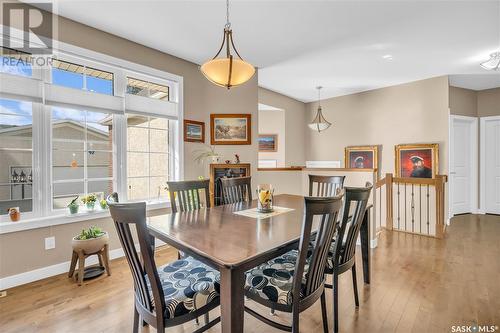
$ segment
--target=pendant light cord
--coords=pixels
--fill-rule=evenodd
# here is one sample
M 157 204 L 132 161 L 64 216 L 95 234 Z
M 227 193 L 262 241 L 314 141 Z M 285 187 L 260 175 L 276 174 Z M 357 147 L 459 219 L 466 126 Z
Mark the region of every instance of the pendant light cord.
M 226 29 L 230 29 L 231 25 L 230 21 L 229 20 L 229 0 L 226 0 L 226 22 L 225 27 Z

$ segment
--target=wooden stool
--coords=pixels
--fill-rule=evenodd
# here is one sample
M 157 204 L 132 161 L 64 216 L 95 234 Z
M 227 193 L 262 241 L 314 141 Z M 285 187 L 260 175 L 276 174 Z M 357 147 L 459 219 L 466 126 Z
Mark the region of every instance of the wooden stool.
M 73 250 L 70 268 L 68 275 L 68 277 L 76 279 L 76 275 L 78 275 L 78 285 L 81 285 L 83 281 L 85 273 L 85 259 L 92 255 L 98 255 L 99 265 L 104 268 L 108 276 L 112 275 L 111 274 L 109 266 L 109 247 L 106 243 L 103 248 L 96 252 L 92 253 L 86 253 L 81 249 Z M 78 260 L 79 267 L 77 272 L 74 271 Z

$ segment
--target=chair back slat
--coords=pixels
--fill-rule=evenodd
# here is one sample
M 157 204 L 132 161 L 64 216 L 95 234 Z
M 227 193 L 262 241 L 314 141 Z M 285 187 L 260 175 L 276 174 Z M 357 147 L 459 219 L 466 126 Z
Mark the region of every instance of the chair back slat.
M 299 251 L 295 269 L 292 296 L 296 297 L 301 294 L 305 297 L 314 293 L 324 283 L 325 277 L 324 273 L 328 256 L 328 251 L 338 223 L 338 218 L 342 203 L 342 194 L 335 197 L 305 197 L 305 213 L 299 245 Z M 318 227 L 313 241 L 311 243 L 311 234 L 314 221 L 318 221 Z M 303 277 L 304 268 L 308 257 L 311 257 L 308 269 L 304 284 Z
M 146 222 L 146 205 L 144 202 L 134 203 L 117 203 L 108 201 L 109 209 L 112 217 L 114 221 L 121 245 L 124 250 L 126 258 L 131 270 L 134 282 L 134 287 L 137 298 L 140 304 L 160 320 L 163 320 L 165 305 L 164 295 L 163 291 L 156 267 L 153 251 L 150 245 Z M 135 225 L 141 250 L 139 254 L 134 243 L 131 230 L 130 225 Z M 146 277 L 149 277 L 149 283 L 153 297 L 151 299 L 151 294 L 149 290 Z M 142 263 L 140 259 L 142 256 Z
M 224 204 L 230 204 L 247 201 L 252 201 L 251 177 L 236 177 L 232 178 L 221 178 L 220 181 L 221 181 L 222 195 Z
M 345 197 L 342 218 L 335 240 L 334 259 L 334 267 L 344 264 L 352 260 L 355 254 L 357 238 L 358 238 L 368 202 L 372 188 L 372 184 L 367 183 L 365 187 L 356 188 L 352 187 L 345 187 L 344 189 Z
M 204 207 L 210 207 L 209 186 L 209 180 L 194 180 L 192 181 L 183 181 L 167 182 L 171 204 L 171 208 L 173 213 L 180 211 L 191 211 L 203 208 Z M 199 193 L 202 191 L 204 192 L 203 196 Z M 204 202 L 200 199 L 204 197 Z
M 327 176 L 313 175 L 309 175 L 309 196 L 324 197 L 331 197 L 337 195 L 339 190 L 343 188 L 344 181 L 346 176 Z

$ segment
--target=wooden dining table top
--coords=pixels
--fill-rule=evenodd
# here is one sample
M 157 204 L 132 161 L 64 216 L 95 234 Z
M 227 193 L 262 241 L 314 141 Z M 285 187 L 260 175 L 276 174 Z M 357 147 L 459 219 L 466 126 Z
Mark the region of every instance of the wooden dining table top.
M 286 247 L 300 239 L 304 212 L 304 196 L 283 194 L 274 196 L 273 205 L 294 209 L 268 218 L 261 219 L 239 215 L 234 212 L 256 207 L 257 201 L 239 203 L 186 212 L 181 212 L 156 216 L 148 218 L 148 230 L 154 235 L 181 249 L 188 249 L 198 255 L 206 258 L 217 265 L 228 267 L 244 265 L 253 259 L 266 253 L 273 252 L 277 249 Z

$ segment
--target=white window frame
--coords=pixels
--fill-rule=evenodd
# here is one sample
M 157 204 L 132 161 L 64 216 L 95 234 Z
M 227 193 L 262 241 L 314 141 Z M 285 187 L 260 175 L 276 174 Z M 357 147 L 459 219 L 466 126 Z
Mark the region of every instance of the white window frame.
M 169 131 L 169 177 L 173 180 L 183 179 L 184 160 L 182 132 L 183 116 L 183 77 L 153 68 L 110 56 L 69 44 L 57 41 L 53 41 L 54 54 L 59 60 L 66 61 L 113 73 L 113 95 L 124 98 L 126 94 L 127 76 L 155 83 L 169 86 L 169 100 L 177 104 L 177 122 L 170 122 Z M 0 215 L 0 234 L 85 220 L 109 216 L 109 212 L 98 212 L 71 216 L 60 210 L 53 210 L 52 183 L 52 136 L 51 107 L 45 104 L 45 95 L 42 91 L 42 99 L 44 104 L 32 103 L 33 129 L 33 155 L 32 159 L 33 179 L 33 212 L 22 214 L 21 222 L 10 222 L 8 215 Z M 127 139 L 126 134 L 127 128 L 125 111 L 126 107 L 123 101 L 122 108 L 123 114 L 115 113 L 113 117 L 113 185 L 122 200 L 127 200 Z M 51 67 L 42 70 L 34 69 L 32 78 L 41 80 L 42 85 L 51 84 Z M 168 202 L 154 203 L 148 204 L 148 209 L 164 208 L 169 206 Z M 4 45 L 3 40 L 10 37 L 6 36 L 0 36 L 0 44 Z M 160 115 L 150 114 L 154 117 Z

